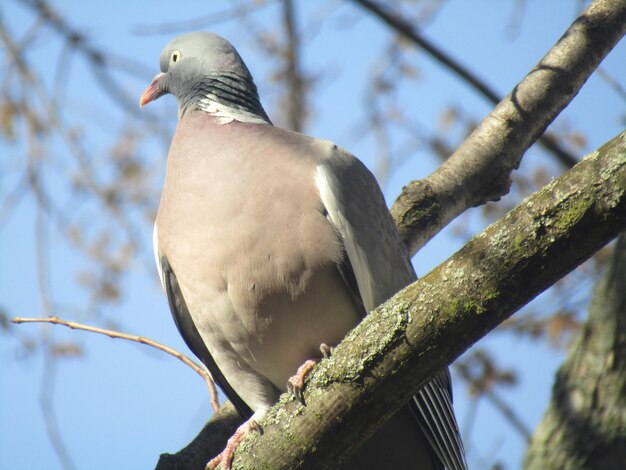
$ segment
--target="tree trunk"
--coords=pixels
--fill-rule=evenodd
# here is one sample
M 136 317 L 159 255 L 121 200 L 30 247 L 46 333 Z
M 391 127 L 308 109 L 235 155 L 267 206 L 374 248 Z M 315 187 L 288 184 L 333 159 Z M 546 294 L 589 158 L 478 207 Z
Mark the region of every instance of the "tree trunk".
M 551 402 L 533 438 L 525 459 L 524 468 L 528 470 L 558 469 L 581 470 L 601 469 L 610 470 L 620 470 L 626 468 L 626 235 L 622 234 L 616 244 L 606 275 L 596 288 L 586 324 L 578 340 L 573 346 L 566 361 L 557 374 Z

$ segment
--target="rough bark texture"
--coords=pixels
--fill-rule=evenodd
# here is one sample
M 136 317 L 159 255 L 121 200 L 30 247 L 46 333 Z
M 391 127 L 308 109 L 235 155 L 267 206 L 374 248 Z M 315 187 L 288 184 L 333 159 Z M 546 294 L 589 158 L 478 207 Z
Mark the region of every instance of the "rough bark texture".
M 184 448 L 175 454 L 162 454 L 156 466 L 155 470 L 181 470 L 204 469 L 208 461 L 223 450 L 227 440 L 235 431 L 237 427 L 241 424 L 241 420 L 234 407 L 228 400 L 220 408 L 218 412 L 213 415 L 211 419 L 193 441 Z
M 623 36 L 626 31 L 626 2 L 622 0 L 595 0 L 572 25 L 532 71 L 498 105 L 445 163 L 426 179 L 409 183 L 392 206 L 391 210 L 401 235 L 412 255 L 453 219 L 467 208 L 500 198 L 509 191 L 511 172 L 516 169 L 523 154 L 560 112 L 573 98 L 605 56 Z
M 603 281 L 597 286 L 587 322 L 579 339 L 572 348 L 566 361 L 557 374 L 551 403 L 529 447 L 524 466 L 528 470 L 558 469 L 585 470 L 597 469 L 620 470 L 626 466 L 626 235 L 622 234 L 615 247 L 610 265 Z
M 626 134 L 622 134 L 561 177 L 523 202 L 500 221 L 490 227 L 427 276 L 399 293 L 391 300 L 371 313 L 314 372 L 305 392 L 306 407 L 285 395 L 262 422 L 264 431 L 245 440 L 236 456 L 234 468 L 332 468 L 340 463 L 364 441 L 384 419 L 401 406 L 435 372 L 451 362 L 485 334 L 608 242 L 626 227 Z

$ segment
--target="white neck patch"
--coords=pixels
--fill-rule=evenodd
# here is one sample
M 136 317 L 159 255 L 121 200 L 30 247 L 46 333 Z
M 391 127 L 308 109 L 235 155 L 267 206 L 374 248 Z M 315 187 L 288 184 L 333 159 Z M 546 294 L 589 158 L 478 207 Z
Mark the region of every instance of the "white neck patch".
M 220 125 L 227 124 L 233 121 L 237 121 L 247 123 L 253 123 L 266 124 L 269 122 L 262 117 L 250 112 L 230 107 L 215 100 L 215 95 L 211 94 L 207 94 L 206 97 L 199 101 L 199 108 L 203 111 L 208 113 L 211 115 L 216 117 Z

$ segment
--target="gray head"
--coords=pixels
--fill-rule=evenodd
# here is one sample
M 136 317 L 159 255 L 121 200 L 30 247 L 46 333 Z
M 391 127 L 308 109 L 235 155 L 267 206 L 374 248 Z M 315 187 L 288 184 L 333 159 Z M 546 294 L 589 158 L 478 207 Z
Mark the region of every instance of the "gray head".
M 189 109 L 199 109 L 221 118 L 223 123 L 235 120 L 250 122 L 270 122 L 260 103 L 256 87 L 248 69 L 235 48 L 225 39 L 215 34 L 204 32 L 193 32 L 175 38 L 166 45 L 160 55 L 160 72 L 141 96 L 140 107 L 168 93 L 173 94 L 177 99 L 181 116 Z

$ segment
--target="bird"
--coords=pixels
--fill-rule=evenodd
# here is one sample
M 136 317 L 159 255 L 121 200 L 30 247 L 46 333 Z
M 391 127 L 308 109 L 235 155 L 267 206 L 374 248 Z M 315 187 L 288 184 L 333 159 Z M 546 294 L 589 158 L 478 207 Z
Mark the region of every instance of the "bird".
M 334 143 L 274 126 L 263 107 L 252 75 L 234 46 L 217 34 L 201 31 L 184 34 L 171 40 L 160 53 L 160 70 L 140 97 L 141 107 L 165 95 L 174 95 L 178 104 L 178 122 L 168 154 L 164 183 L 153 232 L 153 241 L 158 273 L 177 328 L 190 349 L 204 364 L 245 421 L 229 440 L 224 451 L 209 462 L 209 467 L 230 467 L 239 442 L 251 432 L 288 386 L 301 387 L 303 376 L 322 356 L 323 345 L 332 348 L 371 311 L 417 278 L 406 249 L 400 238 L 375 177 L 360 160 Z M 415 397 L 395 414 L 352 456 L 340 464 L 342 469 L 388 468 L 465 470 L 467 466 L 453 407 L 450 375 L 447 367 L 416 393 Z

